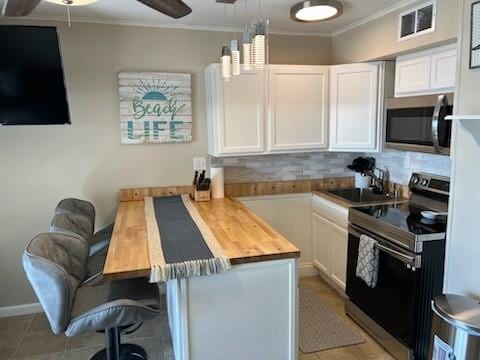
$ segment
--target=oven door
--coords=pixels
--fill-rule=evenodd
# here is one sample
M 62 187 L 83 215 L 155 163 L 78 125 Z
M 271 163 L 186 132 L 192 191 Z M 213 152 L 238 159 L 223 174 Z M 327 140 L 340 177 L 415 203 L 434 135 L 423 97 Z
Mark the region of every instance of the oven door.
M 419 271 L 415 271 L 420 265 L 418 256 L 396 246 L 387 240 L 378 237 L 354 225 L 349 225 L 349 231 L 346 292 L 350 300 L 369 317 L 398 340 L 412 350 L 415 344 L 416 306 L 415 302 L 417 297 L 415 293 L 419 279 Z M 356 276 L 356 271 L 360 237 L 362 233 L 378 241 L 379 256 L 378 279 L 375 289 L 368 287 L 364 281 Z
M 451 103 L 453 96 L 449 94 L 445 95 L 424 96 L 405 98 L 395 98 L 387 100 L 387 108 L 385 134 L 385 147 L 400 150 L 445 154 L 449 154 L 451 135 L 451 121 L 446 121 L 445 117 L 452 114 L 453 110 Z

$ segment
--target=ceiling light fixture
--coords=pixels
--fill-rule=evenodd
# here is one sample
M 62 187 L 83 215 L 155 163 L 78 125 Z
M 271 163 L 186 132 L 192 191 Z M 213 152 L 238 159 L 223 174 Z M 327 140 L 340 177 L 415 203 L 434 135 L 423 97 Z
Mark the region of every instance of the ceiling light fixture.
M 82 6 L 91 4 L 99 0 L 45 0 L 48 1 L 48 2 L 60 5 L 71 6 Z
M 335 18 L 339 16 L 343 13 L 343 5 L 340 1 L 334 0 L 311 0 L 309 1 L 303 1 L 294 5 L 291 9 L 290 16 L 293 20 L 301 22 L 306 22 L 323 21 Z

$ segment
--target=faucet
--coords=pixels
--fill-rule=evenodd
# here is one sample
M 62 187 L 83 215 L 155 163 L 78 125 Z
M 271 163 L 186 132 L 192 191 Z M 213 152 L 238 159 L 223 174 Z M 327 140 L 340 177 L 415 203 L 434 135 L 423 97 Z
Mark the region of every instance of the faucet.
M 372 189 L 373 193 L 383 194 L 385 189 L 385 179 L 386 171 L 376 167 L 372 170 L 371 175 L 373 180 Z M 378 175 L 375 173 L 378 172 Z

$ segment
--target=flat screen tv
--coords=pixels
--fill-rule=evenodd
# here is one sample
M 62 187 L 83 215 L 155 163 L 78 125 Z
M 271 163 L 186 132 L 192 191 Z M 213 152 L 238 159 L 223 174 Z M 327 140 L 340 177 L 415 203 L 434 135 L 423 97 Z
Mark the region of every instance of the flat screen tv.
M 0 63 L 0 125 L 35 125 L 70 124 L 70 117 L 60 51 L 56 27 L 20 26 L 8 26 L 0 25 L 0 44 L 1 48 Z

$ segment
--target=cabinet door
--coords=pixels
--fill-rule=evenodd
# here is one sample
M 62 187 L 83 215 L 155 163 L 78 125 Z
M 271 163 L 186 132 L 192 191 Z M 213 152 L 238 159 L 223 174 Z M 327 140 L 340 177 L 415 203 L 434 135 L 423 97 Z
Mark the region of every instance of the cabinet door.
M 220 105 L 220 111 L 217 131 L 219 143 L 219 153 L 222 155 L 236 155 L 260 153 L 264 153 L 264 130 L 265 108 L 265 75 L 264 71 L 249 71 L 247 72 L 242 72 L 241 75 L 232 77 L 230 81 L 224 81 L 220 78 L 219 80 L 221 89 L 218 101 Z
M 321 150 L 327 148 L 328 80 L 328 67 L 322 66 L 277 66 L 270 66 L 269 78 L 268 114 L 269 151 L 298 150 Z
M 346 279 L 347 253 L 348 243 L 348 232 L 347 230 L 336 225 L 337 224 L 330 223 L 330 235 L 332 251 L 331 264 L 331 278 L 343 289 L 345 289 Z
M 425 56 L 421 56 L 409 59 L 398 59 L 396 63 L 395 80 L 395 97 L 404 96 L 408 96 L 428 91 L 430 87 L 431 67 L 431 58 L 430 54 Z
M 456 49 L 446 51 L 442 52 L 432 55 L 431 78 L 431 90 L 440 90 L 444 89 L 453 90 L 455 86 L 456 70 L 456 62 L 457 60 Z
M 330 276 L 331 245 L 330 237 L 330 225 L 328 221 L 322 217 L 315 213 L 312 214 L 313 246 L 313 261 L 315 266 L 321 271 Z
M 377 128 L 378 108 L 379 86 L 379 64 L 354 64 L 348 65 L 332 66 L 330 74 L 331 79 L 330 108 L 330 148 L 335 151 L 350 151 L 377 150 Z

